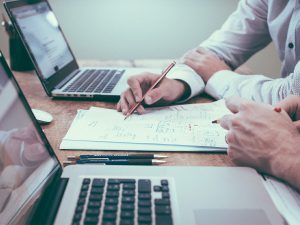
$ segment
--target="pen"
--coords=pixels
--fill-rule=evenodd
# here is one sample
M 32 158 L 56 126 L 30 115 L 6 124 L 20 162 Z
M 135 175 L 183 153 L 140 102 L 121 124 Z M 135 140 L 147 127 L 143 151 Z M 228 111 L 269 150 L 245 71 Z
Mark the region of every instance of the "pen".
M 114 165 L 157 165 L 165 163 L 167 161 L 152 159 L 132 159 L 126 160 L 124 159 L 116 160 L 90 159 L 79 159 L 81 160 L 71 161 L 64 161 L 63 163 L 64 165 L 81 164 L 95 164 Z
M 72 156 L 68 156 L 68 160 L 72 160 L 89 159 L 161 159 L 166 158 L 168 157 L 164 155 L 152 154 L 128 154 L 124 155 L 88 155 Z
M 175 61 L 171 63 L 162 73 L 162 74 L 157 80 L 146 92 L 142 97 L 142 99 L 133 106 L 126 115 L 124 119 L 125 120 L 140 106 L 143 101 L 145 97 L 148 93 L 150 91 L 154 88 L 161 82 L 171 69 L 175 66 L 176 62 Z
M 280 107 L 275 107 L 272 109 L 276 112 L 280 113 L 282 110 Z M 220 119 L 216 119 L 218 120 L 213 120 L 212 123 L 215 124 L 219 124 L 220 123 Z

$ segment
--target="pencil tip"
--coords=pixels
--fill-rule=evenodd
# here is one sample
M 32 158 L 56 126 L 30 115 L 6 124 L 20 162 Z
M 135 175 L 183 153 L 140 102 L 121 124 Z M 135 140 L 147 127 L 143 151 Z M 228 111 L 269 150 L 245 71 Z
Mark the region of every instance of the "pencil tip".
M 166 163 L 166 161 L 162 160 L 152 160 L 152 163 L 155 165 Z
M 154 157 L 155 158 L 160 159 L 164 158 L 168 158 L 168 156 L 164 155 L 159 155 L 155 154 Z
M 214 124 L 218 123 L 218 120 L 215 120 L 211 122 Z

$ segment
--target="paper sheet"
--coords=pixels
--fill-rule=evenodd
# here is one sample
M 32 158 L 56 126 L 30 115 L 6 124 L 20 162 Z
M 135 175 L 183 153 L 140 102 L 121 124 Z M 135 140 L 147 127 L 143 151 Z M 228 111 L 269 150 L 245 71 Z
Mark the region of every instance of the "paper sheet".
M 300 223 L 300 197 L 299 193 L 298 193 L 290 187 L 282 182 L 275 179 L 276 178 L 269 177 L 265 177 L 266 180 L 263 182 L 275 205 L 286 221 L 289 225 L 299 225 Z
M 187 151 L 195 151 L 199 150 L 210 151 L 225 151 L 227 146 L 225 142 L 225 138 L 226 131 L 217 124 L 212 124 L 211 121 L 229 113 L 223 100 L 212 103 L 202 104 L 179 105 L 175 106 L 148 109 L 144 115 L 138 115 L 134 114 L 125 121 L 123 115 L 115 110 L 93 107 L 89 110 L 83 111 L 79 111 L 63 141 L 60 147 L 62 149 L 91 149 L 127 150 L 133 148 L 132 150 L 146 150 Z

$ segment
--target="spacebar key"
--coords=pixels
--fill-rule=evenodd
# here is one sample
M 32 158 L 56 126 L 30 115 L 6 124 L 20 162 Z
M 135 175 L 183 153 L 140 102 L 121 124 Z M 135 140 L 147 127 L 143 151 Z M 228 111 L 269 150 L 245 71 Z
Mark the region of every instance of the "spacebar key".
M 173 224 L 172 219 L 172 217 L 168 215 L 156 215 L 156 225 L 171 225 Z

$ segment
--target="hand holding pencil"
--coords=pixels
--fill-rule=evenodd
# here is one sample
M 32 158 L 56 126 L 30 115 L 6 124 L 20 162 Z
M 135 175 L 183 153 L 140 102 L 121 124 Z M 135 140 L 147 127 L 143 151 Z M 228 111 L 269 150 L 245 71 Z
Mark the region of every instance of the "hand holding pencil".
M 146 73 L 130 77 L 128 81 L 129 88 L 124 92 L 122 94 L 120 100 L 117 105 L 116 109 L 121 112 L 126 116 L 131 108 L 138 104 L 135 110 L 140 114 L 143 114 L 145 110 L 142 103 L 149 105 L 154 105 L 152 104 L 161 105 L 167 105 L 181 98 L 185 93 L 186 89 L 186 85 L 181 81 L 165 77 L 167 74 L 163 72 L 169 72 L 176 62 L 174 62 L 162 72 L 164 73 L 159 75 L 158 74 Z M 158 80 L 158 84 L 155 84 Z

